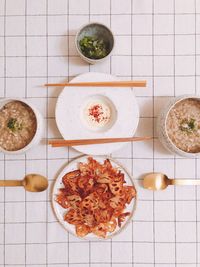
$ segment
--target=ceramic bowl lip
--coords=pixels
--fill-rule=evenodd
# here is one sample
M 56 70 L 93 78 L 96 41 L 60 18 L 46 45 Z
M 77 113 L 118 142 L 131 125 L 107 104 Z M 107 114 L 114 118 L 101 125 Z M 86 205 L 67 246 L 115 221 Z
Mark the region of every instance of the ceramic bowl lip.
M 113 33 L 110 28 L 108 28 L 105 24 L 97 22 L 93 21 L 95 22 L 92 22 L 85 24 L 80 28 L 79 29 L 76 34 L 75 39 L 75 46 L 78 53 L 84 60 L 90 63 L 95 63 L 103 61 L 110 56 L 114 48 L 115 44 L 115 38 Z M 113 40 L 113 44 L 111 49 L 109 53 L 104 57 L 99 59 L 93 59 L 85 56 L 79 48 L 78 42 L 78 38 L 80 34 L 83 29 L 89 26 L 91 27 L 93 25 L 97 25 L 106 29 L 110 34 Z
M 170 106 L 167 111 L 165 115 L 164 128 L 164 129 L 166 136 L 167 140 L 168 140 L 175 150 L 182 154 L 186 154 L 184 155 L 188 156 L 192 157 L 191 156 L 195 157 L 196 156 L 200 156 L 200 152 L 194 153 L 190 153 L 183 150 L 182 150 L 175 145 L 171 140 L 168 134 L 167 129 L 167 124 L 166 126 L 167 120 L 169 113 L 176 104 L 186 99 L 189 99 L 194 98 L 199 100 L 200 102 L 200 96 L 192 94 L 186 94 L 176 97 L 175 98 L 173 104 L 171 105 Z
M 35 134 L 30 142 L 24 147 L 18 150 L 12 151 L 6 150 L 1 147 L 0 148 L 0 152 L 2 152 L 5 154 L 20 154 L 24 153 L 31 148 L 40 141 L 41 137 L 42 129 L 43 126 L 42 121 L 42 116 L 36 107 L 30 103 L 25 99 L 21 98 L 15 98 L 10 97 L 12 98 L 6 98 L 0 99 L 0 109 L 8 103 L 14 101 L 19 101 L 25 104 L 30 107 L 33 112 L 34 113 L 36 118 L 37 126 Z

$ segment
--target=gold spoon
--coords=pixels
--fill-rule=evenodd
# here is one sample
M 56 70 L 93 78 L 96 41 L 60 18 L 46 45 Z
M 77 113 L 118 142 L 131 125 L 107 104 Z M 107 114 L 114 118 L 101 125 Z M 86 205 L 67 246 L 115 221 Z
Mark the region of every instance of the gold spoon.
M 168 185 L 200 185 L 200 180 L 190 179 L 169 179 L 165 174 L 161 173 L 149 173 L 145 175 L 144 174 L 143 183 L 144 188 L 151 190 L 162 190 L 168 187 Z
M 3 187 L 8 186 L 23 186 L 26 191 L 35 192 L 40 192 L 46 190 L 48 186 L 48 182 L 47 178 L 41 175 L 37 174 L 29 174 L 25 176 L 23 180 L 0 180 L 0 187 L 3 186 Z

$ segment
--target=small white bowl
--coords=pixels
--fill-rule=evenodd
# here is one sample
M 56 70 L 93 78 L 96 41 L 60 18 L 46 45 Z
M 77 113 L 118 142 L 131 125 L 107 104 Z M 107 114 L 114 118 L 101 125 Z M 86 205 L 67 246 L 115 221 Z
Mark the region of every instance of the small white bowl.
M 171 109 L 179 102 L 186 99 L 192 99 L 190 98 L 196 99 L 200 101 L 200 97 L 196 95 L 182 95 L 172 99 L 168 102 L 166 104 L 161 111 L 158 117 L 157 122 L 156 128 L 157 128 L 158 137 L 161 142 L 166 149 L 172 153 L 176 155 L 183 157 L 191 158 L 200 157 L 200 153 L 192 153 L 186 152 L 178 148 L 171 140 L 168 135 L 167 130 L 166 124 L 168 115 Z
M 80 28 L 77 33 L 75 39 L 75 46 L 79 55 L 80 55 L 82 59 L 91 64 L 94 64 L 98 62 L 101 62 L 108 58 L 113 50 L 115 41 L 114 40 L 114 36 L 112 32 L 108 27 L 103 24 L 95 22 L 94 22 L 87 24 Z M 109 50 L 108 54 L 104 57 L 99 59 L 93 59 L 85 56 L 81 50 L 81 49 L 79 45 L 80 40 L 85 36 L 96 36 L 102 38 L 108 42 L 110 47 Z
M 94 131 L 103 133 L 107 131 L 113 126 L 117 119 L 117 111 L 115 106 L 111 100 L 107 97 L 103 95 L 99 95 L 97 94 L 95 95 L 91 95 L 85 98 L 85 100 L 80 109 L 80 115 L 81 121 L 89 131 Z M 107 106 L 110 111 L 110 118 L 107 123 L 102 126 L 100 126 L 97 124 L 92 124 L 91 121 L 88 120 L 88 116 L 85 114 L 87 109 L 90 104 L 94 104 L 93 105 L 97 103 L 99 103 L 98 104 Z
M 41 113 L 31 104 L 26 100 L 25 99 L 17 98 L 8 98 L 4 99 L 1 99 L 0 102 L 0 109 L 8 103 L 14 101 L 19 101 L 23 103 L 24 103 L 31 108 L 34 113 L 36 117 L 37 127 L 36 132 L 33 138 L 30 143 L 25 146 L 24 148 L 14 151 L 9 151 L 4 149 L 0 147 L 0 152 L 2 152 L 6 154 L 22 154 L 29 150 L 30 149 L 35 145 L 38 144 L 41 139 L 43 130 L 43 119 Z

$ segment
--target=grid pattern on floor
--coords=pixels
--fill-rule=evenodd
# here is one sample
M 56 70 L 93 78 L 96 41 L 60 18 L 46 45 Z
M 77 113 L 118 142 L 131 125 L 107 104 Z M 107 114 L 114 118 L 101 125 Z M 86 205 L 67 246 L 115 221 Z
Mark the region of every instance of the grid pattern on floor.
M 111 155 L 122 163 L 133 175 L 137 185 L 143 173 L 153 171 L 161 171 L 172 177 L 200 179 L 200 161 L 196 159 L 186 159 L 172 156 L 162 147 L 157 139 L 154 125 L 160 108 L 168 99 L 177 95 L 189 93 L 200 94 L 200 0 L 36 0 L 0 0 L 0 97 L 25 97 L 40 110 L 45 119 L 44 138 L 61 137 L 56 127 L 54 110 L 59 88 L 44 88 L 39 86 L 47 82 L 58 82 L 67 81 L 72 77 L 84 72 L 93 71 L 112 73 L 124 79 L 130 78 L 147 79 L 147 88 L 134 89 L 140 108 L 140 120 L 137 135 L 154 135 L 155 139 L 147 143 L 126 144 L 123 148 Z M 122 233 L 111 240 L 103 242 L 92 242 L 82 241 L 66 233 L 58 223 L 52 211 L 50 200 L 50 190 L 40 194 L 29 194 L 18 188 L 0 188 L 0 266 L 21 267 L 30 266 L 109 267 L 132 267 L 165 267 L 200 267 L 200 189 L 196 187 L 169 188 L 165 191 L 153 193 L 143 189 L 138 185 L 139 200 L 137 210 L 132 223 Z M 70 149 L 53 149 L 42 143 L 24 155 L 10 156 L 0 154 L 0 176 L 4 179 L 14 179 L 23 177 L 25 173 L 38 172 L 49 177 L 51 185 L 61 167 L 80 153 Z M 89 66 L 79 58 L 74 47 L 74 39 L 77 28 L 90 21 L 102 22 L 110 27 L 115 34 L 116 46 L 113 54 L 110 59 L 98 65 Z

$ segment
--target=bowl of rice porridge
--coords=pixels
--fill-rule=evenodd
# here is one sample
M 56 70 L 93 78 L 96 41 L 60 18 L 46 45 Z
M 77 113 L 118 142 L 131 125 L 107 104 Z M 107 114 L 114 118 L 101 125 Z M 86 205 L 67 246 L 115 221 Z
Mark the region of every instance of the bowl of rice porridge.
M 8 154 L 18 154 L 23 153 L 30 149 L 31 147 L 39 142 L 41 138 L 43 129 L 43 122 L 42 117 L 39 111 L 25 100 L 19 99 L 4 99 L 0 101 L 0 152 Z
M 157 127 L 158 136 L 162 144 L 171 152 L 180 156 L 187 157 L 200 157 L 200 97 L 195 95 L 183 95 L 169 101 L 158 116 Z

